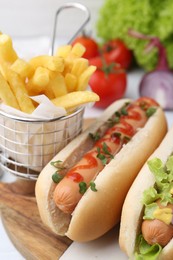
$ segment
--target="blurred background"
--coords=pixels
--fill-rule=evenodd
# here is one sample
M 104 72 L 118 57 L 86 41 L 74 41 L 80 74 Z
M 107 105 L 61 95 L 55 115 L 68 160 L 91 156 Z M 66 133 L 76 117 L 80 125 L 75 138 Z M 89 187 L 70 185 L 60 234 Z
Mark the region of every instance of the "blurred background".
M 68 2 L 76 2 L 71 0 L 66 1 L 58 0 L 14 0 L 0 0 L 0 31 L 11 36 L 13 40 L 14 47 L 19 54 L 20 52 L 20 57 L 29 58 L 34 55 L 46 53 L 49 51 L 51 38 L 52 37 L 55 14 L 59 7 Z M 72 37 L 79 27 L 81 23 L 84 19 L 83 14 L 80 10 L 76 10 L 71 8 L 60 13 L 57 23 L 57 35 L 56 39 L 59 44 L 65 44 Z M 98 15 L 98 11 L 102 4 L 104 0 L 81 0 L 77 1 L 85 5 L 90 10 L 91 16 L 90 22 L 87 25 L 86 29 L 90 32 L 92 28 L 92 35 L 95 36 L 95 25 Z
M 14 39 L 27 37 L 25 38 L 46 37 L 51 38 L 52 34 L 55 14 L 57 9 L 65 3 L 68 2 L 76 2 L 71 0 L 66 1 L 58 0 L 13 0 L 0 0 L 0 30 L 4 33 L 8 34 Z M 57 27 L 57 38 L 62 42 L 66 43 L 78 28 L 83 20 L 83 14 L 80 10 L 70 9 L 62 12 L 58 18 Z M 87 26 L 87 30 L 91 31 L 91 27 L 93 31 L 92 33 L 95 34 L 93 29 L 98 16 L 98 10 L 102 4 L 103 0 L 82 0 L 78 1 L 88 7 L 91 13 L 91 17 L 90 21 Z M 47 44 L 47 42 L 44 43 Z
M 90 9 L 91 13 L 91 20 L 90 25 L 93 29 L 98 14 L 98 10 L 102 4 L 104 0 L 86 0 L 74 1 L 70 0 L 66 1 L 58 0 L 13 0 L 0 0 L 0 24 L 1 30 L 5 33 L 9 34 L 13 37 L 22 36 L 33 36 L 49 36 L 51 35 L 55 11 L 63 4 L 67 2 L 79 2 L 86 5 Z M 59 29 L 60 35 L 65 37 L 69 35 L 73 32 L 80 21 L 81 17 L 76 14 L 74 10 L 70 10 L 62 14 Z

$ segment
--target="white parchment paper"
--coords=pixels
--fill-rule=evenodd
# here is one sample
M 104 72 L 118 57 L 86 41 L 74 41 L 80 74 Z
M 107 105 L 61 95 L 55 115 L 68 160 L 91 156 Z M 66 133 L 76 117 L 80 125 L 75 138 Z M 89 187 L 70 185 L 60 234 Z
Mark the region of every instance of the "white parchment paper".
M 45 165 L 52 159 L 55 154 L 59 151 L 69 142 L 77 135 L 81 132 L 82 126 L 83 114 L 83 110 L 79 110 L 79 112 L 68 115 L 66 111 L 63 107 L 57 107 L 44 95 L 39 95 L 41 96 L 30 97 L 35 101 L 39 103 L 38 107 L 34 111 L 33 113 L 29 115 L 22 112 L 11 107 L 7 106 L 2 103 L 0 105 L 0 109 L 8 114 L 17 116 L 21 118 L 32 119 L 34 120 L 16 120 L 12 118 L 0 115 L 0 136 L 1 148 L 5 158 L 12 158 L 14 161 L 14 166 L 16 161 L 17 162 L 21 163 L 22 167 L 31 169 L 35 171 L 40 172 Z M 35 121 L 36 118 L 39 122 Z M 57 120 L 51 120 L 55 118 Z

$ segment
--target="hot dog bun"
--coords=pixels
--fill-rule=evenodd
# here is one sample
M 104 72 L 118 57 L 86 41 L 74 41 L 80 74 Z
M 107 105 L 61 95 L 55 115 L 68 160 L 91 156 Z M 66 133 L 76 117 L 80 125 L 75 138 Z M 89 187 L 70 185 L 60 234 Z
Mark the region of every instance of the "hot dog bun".
M 121 220 L 120 228 L 119 243 L 122 250 L 125 251 L 128 256 L 132 259 L 134 258 L 135 246 L 136 239 L 141 229 L 142 220 L 143 214 L 143 206 L 141 202 L 143 193 L 145 190 L 154 185 L 155 181 L 154 175 L 151 172 L 146 162 L 139 173 L 128 192 L 123 206 Z M 173 152 L 173 126 L 167 134 L 159 146 L 149 158 L 148 160 L 155 158 L 160 158 L 164 165 L 168 158 Z M 159 260 L 161 259 L 166 260 L 171 260 L 173 255 L 173 239 L 164 247 L 159 256 Z
M 55 205 L 52 195 L 56 185 L 52 182 L 52 175 L 55 169 L 49 162 L 39 175 L 36 185 L 36 197 L 39 210 L 43 222 L 54 232 L 60 235 L 65 235 L 73 240 L 83 242 L 95 239 L 102 235 L 113 227 L 119 220 L 122 206 L 125 196 L 135 177 L 146 160 L 159 144 L 167 131 L 167 125 L 164 113 L 161 108 L 158 108 L 154 115 L 149 118 L 144 128 L 141 128 L 133 137 L 120 151 L 100 173 L 96 178 L 95 182 L 98 192 L 94 192 L 90 189 L 88 189 L 79 202 L 71 216 L 60 211 Z M 74 161 L 77 161 L 78 154 L 84 154 L 90 145 L 88 137 L 89 133 L 95 133 L 99 128 L 103 127 L 109 118 L 126 103 L 131 100 L 124 99 L 115 102 L 103 112 L 102 116 L 98 119 L 86 130 L 82 134 L 76 138 L 54 157 L 51 161 L 55 161 L 59 160 L 68 162 L 69 166 L 74 164 Z

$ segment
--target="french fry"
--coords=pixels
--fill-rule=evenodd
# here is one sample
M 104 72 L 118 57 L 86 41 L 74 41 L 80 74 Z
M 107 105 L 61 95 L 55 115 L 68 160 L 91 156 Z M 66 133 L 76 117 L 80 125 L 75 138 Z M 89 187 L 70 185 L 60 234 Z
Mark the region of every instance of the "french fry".
M 82 58 L 78 58 L 74 60 L 73 63 L 71 71 L 72 75 L 73 74 L 77 77 L 79 77 L 88 67 L 89 63 L 87 59 Z
M 4 34 L 0 34 L 0 61 L 2 60 L 9 63 L 13 63 L 18 57 L 13 47 L 12 40 L 8 35 Z
M 95 66 L 89 66 L 88 60 L 83 58 L 82 57 L 86 49 L 82 44 L 77 43 L 73 46 L 69 45 L 62 46 L 58 48 L 56 54 L 52 56 L 44 55 L 34 57 L 28 62 L 19 58 L 13 47 L 12 41 L 10 37 L 0 32 L 0 72 L 3 74 L 0 74 L 0 98 L 6 103 L 26 113 L 32 113 L 35 108 L 34 103 L 29 97 L 29 95 L 34 96 L 32 95 L 44 94 L 57 105 L 65 107 L 67 110 L 89 102 L 95 102 L 100 98 L 94 93 L 86 91 L 89 80 L 96 68 Z
M 55 98 L 55 97 L 52 87 L 53 81 L 57 74 L 57 72 L 51 71 L 49 69 L 49 83 L 46 85 L 44 90 L 43 93 L 44 94 L 51 100 L 51 99 Z
M 32 67 L 29 63 L 22 59 L 18 58 L 19 59 L 16 59 L 14 63 L 10 66 L 11 70 L 15 72 L 19 75 L 24 79 L 26 78 L 30 78 L 33 75 L 34 71 Z
M 56 50 L 55 56 L 59 56 L 65 58 L 70 54 L 72 47 L 71 45 L 64 45 L 66 46 L 62 46 L 58 47 L 57 52 Z
M 81 56 L 85 53 L 86 49 L 82 44 L 78 43 L 77 43 L 72 47 L 71 54 L 72 54 L 79 58 L 79 57 L 83 57 Z
M 88 85 L 89 80 L 92 74 L 95 72 L 96 68 L 96 67 L 92 65 L 90 66 L 80 75 L 78 79 L 77 90 L 79 91 L 86 90 L 86 89 Z
M 2 74 L 0 72 L 0 97 L 3 102 L 7 105 L 17 109 L 20 110 L 20 108 L 18 104 L 17 100 L 10 87 L 6 80 L 4 78 Z
M 50 82 L 48 87 L 51 88 L 55 96 L 56 97 L 63 96 L 63 95 L 67 94 L 67 90 L 64 78 L 61 74 L 57 74 Z
M 66 87 L 68 92 L 72 92 L 76 90 L 77 84 L 77 77 L 74 75 L 70 73 L 67 73 L 65 76 L 65 81 Z
M 67 73 L 71 73 L 72 68 L 73 64 L 73 58 L 68 58 L 66 59 L 65 60 L 64 72 L 63 70 L 62 74 L 64 77 Z
M 36 69 L 34 74 L 32 78 L 32 81 L 33 85 L 37 87 L 38 92 L 40 92 L 45 89 L 45 87 L 49 82 L 50 78 L 49 77 L 49 70 L 43 67 L 37 67 L 37 69 Z
M 19 106 L 21 110 L 22 111 L 28 113 L 32 113 L 35 108 L 31 100 L 28 95 L 25 85 L 23 81 L 18 74 L 9 69 L 6 73 L 8 81 L 12 90 L 15 95 L 18 102 Z
M 45 89 L 44 92 L 44 93 L 50 100 L 55 98 L 55 96 L 52 89 L 50 85 L 48 84 Z
M 27 92 L 29 96 L 34 96 L 40 94 L 40 91 L 39 93 L 37 88 L 33 83 L 31 78 L 26 84 L 26 86 Z
M 46 55 L 41 55 L 43 56 L 38 56 L 31 59 L 29 62 L 33 67 L 35 70 L 38 67 L 43 67 L 48 69 L 52 71 L 61 72 L 64 70 L 64 59 L 61 57 L 50 56 Z
M 47 87 L 44 92 L 45 96 L 49 98 L 50 100 L 55 98 L 55 96 L 52 90 L 52 89 L 47 86 Z
M 54 105 L 58 106 L 63 107 L 68 110 L 74 108 L 75 108 L 86 103 L 90 102 L 94 102 L 99 101 L 99 97 L 96 93 L 88 91 L 79 91 L 75 92 L 72 92 L 65 95 L 51 100 L 52 101 Z

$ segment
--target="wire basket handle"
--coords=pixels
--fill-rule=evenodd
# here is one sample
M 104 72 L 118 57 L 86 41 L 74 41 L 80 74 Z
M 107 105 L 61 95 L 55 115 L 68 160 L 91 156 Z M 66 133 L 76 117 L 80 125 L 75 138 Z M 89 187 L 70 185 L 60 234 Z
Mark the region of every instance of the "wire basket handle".
M 76 8 L 79 9 L 85 13 L 85 19 L 84 21 L 76 32 L 68 42 L 67 44 L 70 44 L 75 38 L 82 30 L 88 22 L 90 19 L 90 13 L 87 7 L 82 4 L 74 2 L 75 3 L 67 3 L 63 5 L 57 10 L 55 15 L 53 31 L 52 38 L 51 42 L 50 55 L 53 55 L 54 51 L 54 48 L 56 35 L 57 19 L 60 12 L 66 9 L 72 8 Z

